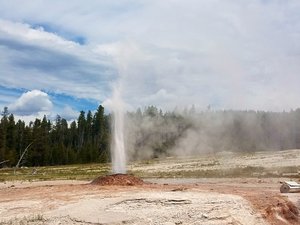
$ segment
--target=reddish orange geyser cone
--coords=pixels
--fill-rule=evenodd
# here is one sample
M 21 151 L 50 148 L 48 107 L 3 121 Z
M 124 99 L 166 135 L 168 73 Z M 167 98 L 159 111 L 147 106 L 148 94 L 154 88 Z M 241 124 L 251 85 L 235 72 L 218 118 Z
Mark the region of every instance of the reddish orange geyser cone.
M 110 175 L 99 177 L 95 179 L 90 183 L 94 185 L 109 186 L 113 185 L 118 186 L 130 186 L 143 185 L 144 183 L 145 182 L 141 179 L 132 175 L 124 174 L 114 174 Z

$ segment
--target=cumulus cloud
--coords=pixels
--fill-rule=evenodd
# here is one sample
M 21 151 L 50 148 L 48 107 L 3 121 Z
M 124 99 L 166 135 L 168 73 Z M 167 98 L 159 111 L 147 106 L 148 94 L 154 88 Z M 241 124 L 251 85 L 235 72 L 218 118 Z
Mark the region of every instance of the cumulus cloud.
M 47 93 L 43 92 L 39 90 L 33 90 L 25 93 L 20 96 L 15 102 L 8 106 L 9 111 L 12 112 L 17 115 L 21 116 L 38 115 L 42 113 L 47 114 L 49 114 L 52 109 L 53 105 Z

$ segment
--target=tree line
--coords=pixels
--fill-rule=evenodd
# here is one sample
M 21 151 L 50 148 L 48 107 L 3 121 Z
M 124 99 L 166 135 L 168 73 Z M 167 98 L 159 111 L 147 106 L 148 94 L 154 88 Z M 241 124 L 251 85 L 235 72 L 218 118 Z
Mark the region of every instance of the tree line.
M 31 144 L 30 148 L 27 152 L 22 161 L 22 165 L 31 166 L 57 165 L 81 163 L 102 162 L 107 162 L 109 159 L 110 137 L 110 131 L 109 124 L 110 116 L 104 114 L 104 108 L 100 105 L 94 114 L 90 111 L 87 112 L 81 111 L 77 120 L 68 124 L 67 120 L 58 115 L 56 116 L 55 121 L 50 121 L 45 115 L 42 120 L 38 118 L 26 125 L 24 121 L 19 120 L 16 122 L 13 114 L 10 114 L 6 106 L 2 113 L 2 117 L 0 123 L 0 161 L 7 161 L 6 165 L 11 166 L 15 166 L 26 147 Z
M 134 160 L 179 155 L 193 155 L 205 152 L 231 151 L 248 152 L 270 150 L 278 150 L 300 148 L 300 109 L 285 112 L 243 111 L 231 110 L 209 110 L 198 112 L 193 107 L 189 110 L 165 112 L 154 106 L 150 106 L 126 114 L 125 122 L 125 144 L 128 160 Z M 90 111 L 86 112 L 81 111 L 77 119 L 69 124 L 66 120 L 58 115 L 55 120 L 51 121 L 45 116 L 41 119 L 36 119 L 28 124 L 21 120 L 15 121 L 13 114 L 9 113 L 7 108 L 3 109 L 0 125 L 0 163 L 7 160 L 6 165 L 15 167 L 26 146 L 31 145 L 22 162 L 22 166 L 39 166 L 99 162 L 110 162 L 110 147 L 112 114 L 104 114 L 104 108 L 100 105 L 94 114 Z

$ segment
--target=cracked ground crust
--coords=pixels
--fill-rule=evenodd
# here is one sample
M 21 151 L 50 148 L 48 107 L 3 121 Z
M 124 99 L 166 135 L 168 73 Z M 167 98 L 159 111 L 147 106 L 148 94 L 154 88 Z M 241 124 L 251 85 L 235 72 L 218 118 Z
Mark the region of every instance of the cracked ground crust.
M 229 180 L 225 183 L 219 183 L 216 179 L 214 184 L 204 183 L 188 185 L 161 185 L 157 184 L 138 186 L 123 187 L 119 186 L 102 186 L 83 184 L 65 184 L 55 185 L 55 181 L 52 185 L 29 186 L 23 187 L 17 184 L 13 187 L 8 187 L 0 189 L 0 216 L 2 224 L 17 224 L 10 221 L 18 222 L 23 220 L 22 224 L 30 224 L 35 225 L 44 224 L 48 225 L 57 224 L 108 224 L 112 225 L 119 224 L 184 224 L 267 224 L 269 218 L 263 219 L 263 208 L 259 210 L 259 202 L 254 197 L 262 194 L 263 187 L 259 188 L 257 185 L 263 186 L 270 183 L 250 181 L 245 188 L 245 180 L 239 181 L 235 179 L 235 189 L 229 186 L 234 184 Z M 275 194 L 275 183 L 274 188 L 269 189 L 265 195 L 272 199 L 272 193 Z M 259 191 L 252 189 L 254 185 Z

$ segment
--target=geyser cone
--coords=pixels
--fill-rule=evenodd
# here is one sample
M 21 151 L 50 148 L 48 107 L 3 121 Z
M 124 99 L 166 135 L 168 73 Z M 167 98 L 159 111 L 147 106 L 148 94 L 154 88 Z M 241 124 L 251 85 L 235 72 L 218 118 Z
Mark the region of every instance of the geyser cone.
M 111 174 L 113 175 L 102 176 L 104 177 L 99 177 L 95 179 L 90 183 L 96 185 L 108 186 L 112 185 L 121 186 L 129 186 L 142 185 L 144 184 L 143 180 L 139 178 L 132 175 L 124 174 Z

